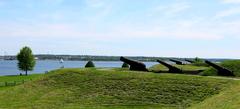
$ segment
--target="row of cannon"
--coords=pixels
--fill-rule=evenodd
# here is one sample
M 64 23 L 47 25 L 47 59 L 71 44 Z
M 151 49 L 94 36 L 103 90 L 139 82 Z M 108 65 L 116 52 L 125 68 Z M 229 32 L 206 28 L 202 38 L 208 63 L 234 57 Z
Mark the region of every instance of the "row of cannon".
M 139 61 L 134 60 L 126 58 L 127 57 L 120 57 L 120 61 L 121 61 L 128 64 L 130 66 L 130 70 L 137 71 L 150 71 L 145 67 L 147 66 L 143 63 Z M 184 71 L 181 69 L 177 67 L 167 63 L 167 62 L 160 60 L 158 60 L 156 61 L 163 65 L 167 67 L 169 69 L 168 72 L 171 73 L 186 73 L 197 74 L 201 72 L 203 70 L 191 71 Z M 207 60 L 205 60 L 205 63 L 214 68 L 217 70 L 218 75 L 225 76 L 234 76 L 234 75 L 233 71 L 230 70 L 214 63 Z M 179 65 L 183 65 L 185 64 L 181 61 L 173 59 L 170 59 L 170 61 L 174 62 Z M 186 59 L 185 61 L 192 63 L 195 61 L 188 60 Z

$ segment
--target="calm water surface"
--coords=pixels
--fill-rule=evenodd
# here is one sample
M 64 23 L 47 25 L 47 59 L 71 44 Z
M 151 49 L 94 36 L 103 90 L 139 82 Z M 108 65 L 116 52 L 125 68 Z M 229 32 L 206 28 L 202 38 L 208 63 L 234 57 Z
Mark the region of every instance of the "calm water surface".
M 51 60 L 38 60 L 36 63 L 36 65 L 34 71 L 29 72 L 30 74 L 37 73 L 44 73 L 46 71 L 57 69 L 63 66 L 66 68 L 80 68 L 84 67 L 87 62 L 88 61 L 64 61 L 64 63 L 60 63 L 59 61 Z M 21 71 L 18 70 L 17 65 L 17 61 L 15 60 L 12 61 L 8 60 L 0 60 L 0 75 L 18 75 Z M 94 61 L 95 66 L 98 67 L 108 67 L 112 68 L 117 67 L 121 67 L 122 63 L 123 62 L 117 61 Z M 145 63 L 147 67 L 149 67 L 153 65 L 158 64 L 157 62 L 143 62 Z

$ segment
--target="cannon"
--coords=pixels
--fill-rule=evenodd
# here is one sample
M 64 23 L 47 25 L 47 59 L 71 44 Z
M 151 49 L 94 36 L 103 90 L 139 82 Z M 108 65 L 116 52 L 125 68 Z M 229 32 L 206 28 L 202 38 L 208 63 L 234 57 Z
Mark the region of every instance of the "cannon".
M 170 70 L 167 72 L 172 73 L 182 73 L 184 72 L 180 69 L 165 62 L 160 60 L 158 60 L 156 61 L 165 66 Z
M 214 63 L 207 60 L 206 59 L 205 63 L 211 66 L 217 70 L 218 72 L 217 71 L 218 75 L 223 76 L 235 76 L 233 72 L 234 71 L 229 70 Z
M 186 59 L 184 60 L 190 63 L 195 63 L 193 62 L 195 61 Z
M 183 65 L 183 62 L 178 60 L 172 59 L 169 60 L 173 62 L 174 62 L 178 65 Z
M 129 66 L 130 64 L 130 70 L 139 71 L 148 71 L 148 69 L 147 69 L 145 64 L 141 62 L 129 59 L 124 57 L 120 57 L 120 61 L 122 61 L 128 64 Z

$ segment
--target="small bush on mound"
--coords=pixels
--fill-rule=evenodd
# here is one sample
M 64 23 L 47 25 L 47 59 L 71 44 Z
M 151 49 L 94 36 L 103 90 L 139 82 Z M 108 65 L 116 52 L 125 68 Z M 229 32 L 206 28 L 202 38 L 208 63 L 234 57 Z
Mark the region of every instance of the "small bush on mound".
M 88 61 L 88 62 L 85 66 L 85 68 L 94 67 L 95 67 L 94 63 L 92 61 Z
M 122 68 L 129 68 L 129 65 L 127 63 L 123 63 Z
M 239 78 L 240 74 L 240 60 L 227 60 L 229 61 L 225 61 L 220 64 L 220 66 L 224 67 L 234 72 L 235 76 L 238 76 Z M 201 75 L 206 76 L 216 76 L 217 74 L 217 70 L 211 67 L 212 68 L 210 68 L 207 70 L 201 73 Z
M 190 65 L 197 66 L 203 66 L 208 67 L 209 65 L 204 62 L 204 60 L 197 57 L 192 61 L 194 62 Z

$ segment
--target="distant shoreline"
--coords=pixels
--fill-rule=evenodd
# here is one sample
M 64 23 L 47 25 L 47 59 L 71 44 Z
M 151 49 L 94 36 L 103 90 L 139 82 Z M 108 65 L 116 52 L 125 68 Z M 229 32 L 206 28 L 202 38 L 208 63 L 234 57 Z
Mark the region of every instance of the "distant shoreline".
M 88 60 L 97 61 L 119 61 L 120 56 L 102 56 L 86 55 L 61 55 L 44 54 L 36 55 L 34 56 L 39 60 L 58 60 L 63 59 L 65 61 L 90 61 Z M 140 56 L 125 56 L 132 59 L 141 61 L 146 62 L 154 62 L 158 59 L 164 60 L 173 59 L 183 60 L 188 59 L 195 59 L 193 58 L 185 58 L 169 57 L 156 57 Z M 0 56 L 0 60 L 16 60 L 16 56 L 9 55 L 7 56 Z M 225 60 L 233 60 L 231 59 L 221 59 L 215 58 L 211 58 L 209 59 L 205 59 L 215 62 L 221 62 Z

